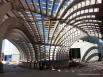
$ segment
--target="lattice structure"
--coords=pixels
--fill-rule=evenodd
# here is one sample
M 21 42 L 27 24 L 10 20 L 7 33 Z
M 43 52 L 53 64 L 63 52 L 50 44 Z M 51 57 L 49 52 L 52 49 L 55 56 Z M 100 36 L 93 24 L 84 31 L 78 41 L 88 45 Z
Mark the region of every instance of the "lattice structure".
M 2 20 L 1 25 L 1 27 L 3 23 L 10 18 L 15 17 L 20 19 L 24 21 L 25 22 L 24 25 L 29 33 L 29 35 L 27 36 L 21 31 L 17 29 L 16 29 L 11 32 L 18 33 L 18 35 L 12 34 L 16 37 L 12 39 L 9 38 L 10 41 L 18 45 L 22 50 L 25 54 L 29 61 L 34 60 L 56 60 L 56 55 L 59 55 L 59 53 L 57 52 L 64 53 L 58 57 L 58 60 L 63 60 L 68 59 L 68 55 L 66 56 L 62 56 L 68 53 L 69 49 L 74 42 L 85 36 L 94 36 L 98 38 L 102 38 L 102 34 L 103 32 L 102 28 L 103 22 L 102 23 L 103 17 L 102 19 L 103 14 L 102 10 L 103 6 L 102 0 L 1 0 L 0 3 L 1 6 L 8 4 L 11 8 L 12 9 L 7 12 Z M 31 38 L 30 40 L 28 37 L 28 36 Z M 1 12 L 1 8 L 0 10 Z

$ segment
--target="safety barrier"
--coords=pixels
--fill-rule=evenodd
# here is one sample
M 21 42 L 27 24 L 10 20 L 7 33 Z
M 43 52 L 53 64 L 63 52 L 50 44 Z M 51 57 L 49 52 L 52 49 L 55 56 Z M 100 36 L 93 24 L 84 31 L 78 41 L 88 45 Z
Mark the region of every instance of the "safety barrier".
M 30 69 L 39 68 L 42 64 L 43 68 L 47 69 L 51 69 L 52 67 L 57 68 L 68 68 L 69 66 L 69 64 L 67 60 L 63 61 L 65 60 L 61 61 L 45 61 L 31 62 L 22 62 L 21 65 L 22 67 L 27 68 L 32 68 Z

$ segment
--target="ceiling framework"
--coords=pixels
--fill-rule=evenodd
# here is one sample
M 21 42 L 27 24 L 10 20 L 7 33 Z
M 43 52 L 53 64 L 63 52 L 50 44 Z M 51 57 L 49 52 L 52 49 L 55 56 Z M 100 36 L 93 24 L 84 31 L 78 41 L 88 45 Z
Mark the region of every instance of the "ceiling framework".
M 56 55 L 60 53 L 57 52 L 62 52 L 63 50 L 63 53 L 68 52 L 69 49 L 73 43 L 83 37 L 88 36 L 94 36 L 98 38 L 102 38 L 103 32 L 102 26 L 103 22 L 102 22 L 103 20 L 101 16 L 103 15 L 102 12 L 103 14 L 103 4 L 102 0 L 4 0 L 0 3 L 3 4 L 9 2 L 11 2 L 12 8 L 4 17 L 4 20 L 3 18 L 2 23 L 6 21 L 5 20 L 11 17 L 16 17 L 24 20 L 26 28 L 30 33 L 34 40 L 33 44 L 35 51 L 37 51 L 36 56 L 37 54 L 37 60 L 56 60 Z M 27 44 L 22 44 L 19 40 L 18 42 L 14 40 L 12 40 L 19 44 L 20 45 L 24 46 L 24 48 L 22 47 L 25 51 L 25 47 L 27 47 L 26 50 L 26 51 L 30 51 L 31 49 L 29 47 L 31 46 Z M 32 52 L 31 55 L 28 56 L 33 58 Z M 65 57 L 64 59 L 63 57 L 62 60 L 67 58 L 69 57 Z M 60 60 L 61 58 L 58 57 L 58 60 Z
M 26 35 L 21 31 L 18 29 L 13 29 L 7 32 L 9 33 L 4 37 L 6 38 L 12 42 L 14 43 L 14 46 L 16 44 L 20 47 L 23 52 L 24 54 L 25 52 L 27 61 L 35 60 L 35 52 L 33 47 Z

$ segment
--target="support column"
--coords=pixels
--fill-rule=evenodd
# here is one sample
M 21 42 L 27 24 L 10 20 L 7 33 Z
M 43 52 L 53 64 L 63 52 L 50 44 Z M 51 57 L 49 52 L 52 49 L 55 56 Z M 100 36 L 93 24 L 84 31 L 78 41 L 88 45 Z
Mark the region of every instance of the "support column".
M 24 56 L 23 53 L 19 56 L 21 56 L 21 62 L 25 61 L 24 60 Z
M 2 40 L 0 40 L 0 60 L 1 62 L 1 58 L 2 46 Z
M 1 59 L 2 47 L 2 35 L 0 33 L 0 61 L 1 63 Z
M 21 54 L 20 55 L 20 60 L 23 61 L 24 61 L 24 57 L 23 59 L 24 56 L 22 52 Z M 23 51 L 19 51 L 21 52 Z

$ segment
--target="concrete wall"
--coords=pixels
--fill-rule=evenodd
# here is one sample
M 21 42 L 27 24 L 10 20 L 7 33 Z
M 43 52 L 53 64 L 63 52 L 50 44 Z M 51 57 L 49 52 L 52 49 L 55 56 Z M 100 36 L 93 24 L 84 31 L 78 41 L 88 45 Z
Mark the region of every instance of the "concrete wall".
M 99 43 L 99 52 L 101 52 L 102 60 L 103 58 L 103 41 Z
M 98 53 L 98 49 L 96 48 L 98 48 L 98 44 L 90 43 L 86 41 L 81 40 L 77 41 L 70 47 L 73 48 L 80 48 L 81 54 L 81 61 L 83 58 L 84 55 L 85 57 L 85 60 L 88 59 L 89 56 L 95 53 Z M 94 57 L 90 57 L 92 58 L 88 61 L 98 60 L 98 57 L 95 55 Z M 85 56 L 85 55 L 88 51 L 88 54 Z M 93 49 L 92 50 L 92 48 L 93 48 Z
M 19 61 L 20 56 L 20 52 L 19 51 L 12 43 L 7 40 L 4 40 L 5 42 L 3 49 L 5 49 L 3 51 L 4 55 L 12 55 L 12 59 L 10 60 L 15 61 Z

